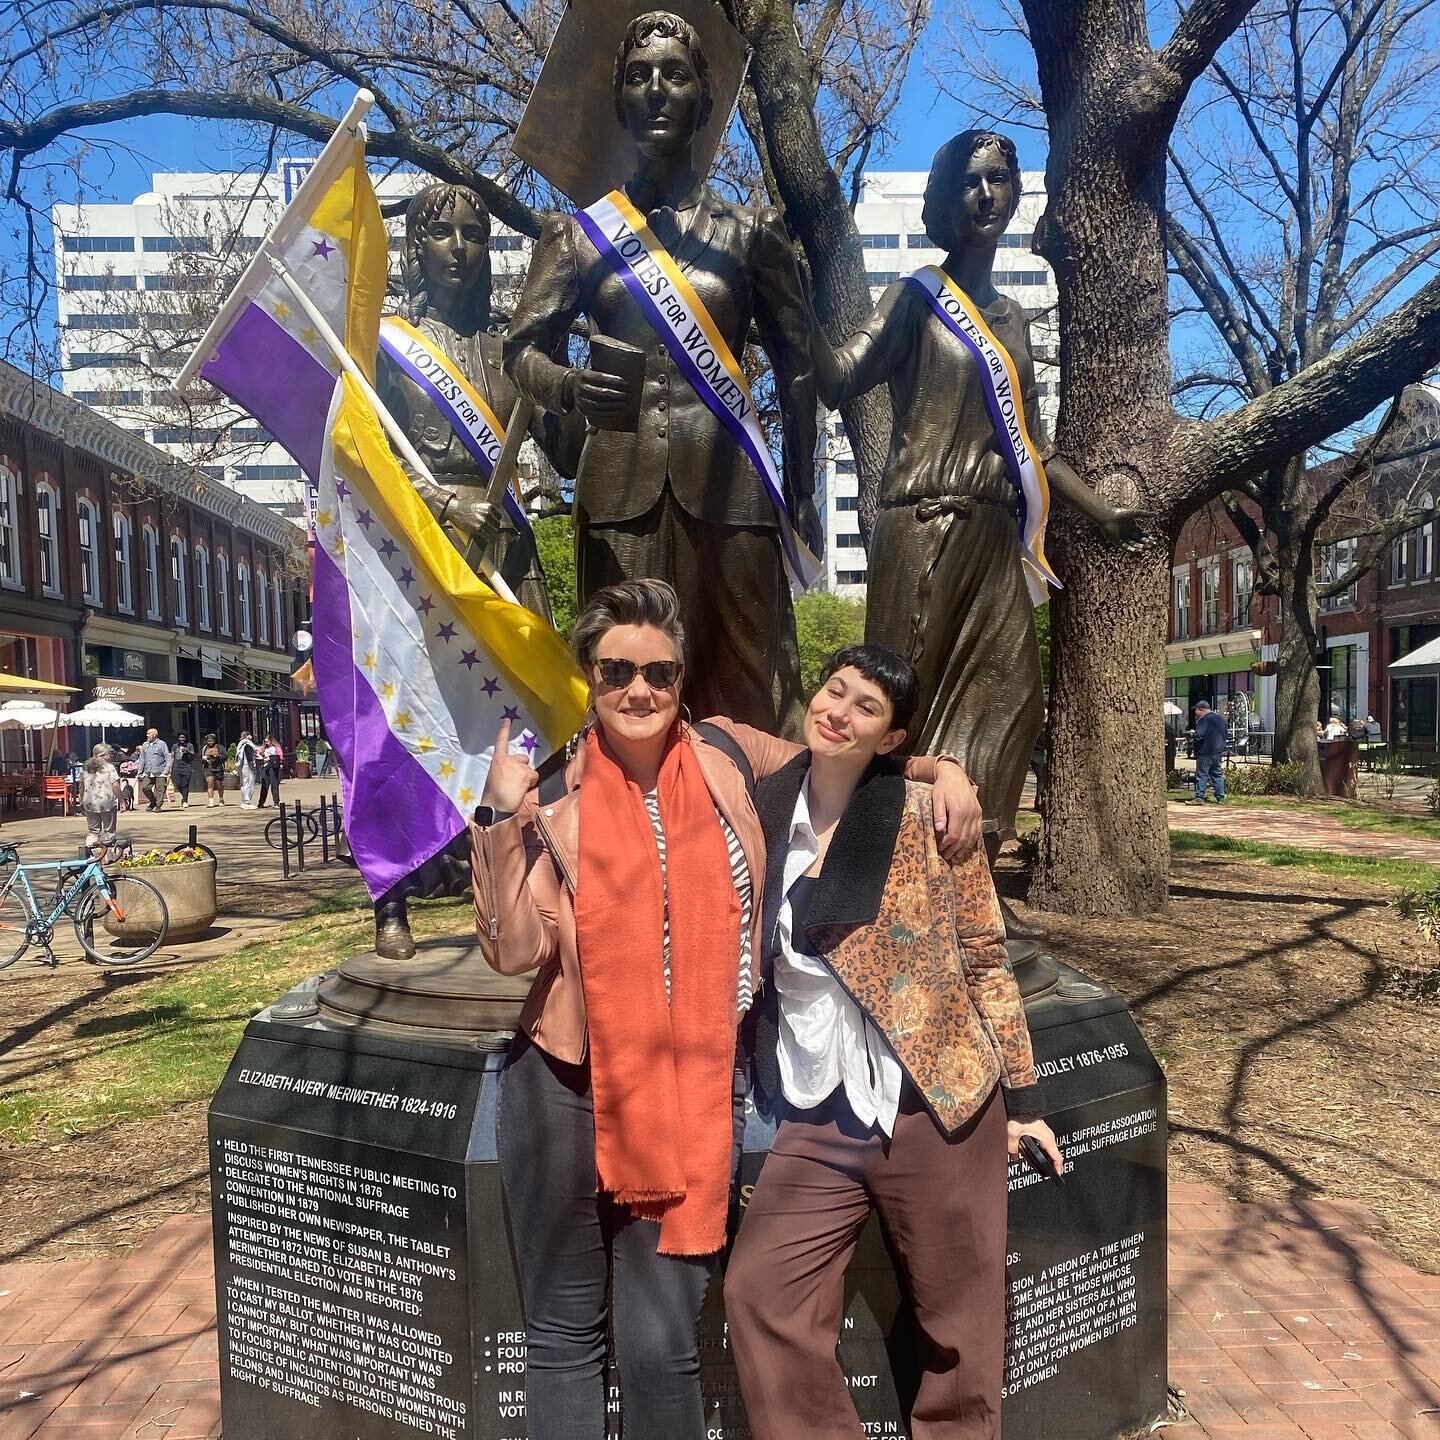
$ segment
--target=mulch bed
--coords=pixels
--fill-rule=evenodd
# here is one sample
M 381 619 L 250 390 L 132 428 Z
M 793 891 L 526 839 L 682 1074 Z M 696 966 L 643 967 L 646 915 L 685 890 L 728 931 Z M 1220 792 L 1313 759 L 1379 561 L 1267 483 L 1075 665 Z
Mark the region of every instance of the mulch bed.
M 1421 1269 L 1440 1272 L 1440 1155 L 1430 1141 L 1440 1104 L 1440 1006 L 1422 988 L 1414 1000 L 1388 980 L 1396 969 L 1432 975 L 1437 957 L 1370 886 L 1306 871 L 1217 858 L 1179 857 L 1174 867 L 1172 908 L 1163 917 L 1118 921 L 1046 916 L 1052 953 L 1121 989 L 1167 1071 L 1170 1087 L 1171 1177 L 1212 1183 L 1238 1199 L 1286 1201 L 1317 1195 L 1362 1201 L 1381 1217 L 1380 1241 Z M 154 1121 L 122 1125 L 56 1145 L 0 1150 L 0 1259 L 54 1260 L 125 1252 L 169 1215 L 208 1208 L 204 1105 L 193 1103 Z M 87 966 L 0 983 L 0 1035 L 26 1035 L 5 1059 L 37 1061 L 62 1050 L 78 1024 L 126 1010 L 124 988 L 109 993 Z

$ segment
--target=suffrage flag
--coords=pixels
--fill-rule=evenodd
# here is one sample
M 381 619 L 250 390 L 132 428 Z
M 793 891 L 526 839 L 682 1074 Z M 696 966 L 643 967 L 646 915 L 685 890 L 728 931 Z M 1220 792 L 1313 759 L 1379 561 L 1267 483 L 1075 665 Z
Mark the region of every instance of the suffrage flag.
M 313 484 L 318 478 L 329 410 L 342 366 L 318 329 L 275 270 L 276 261 L 300 287 L 369 379 L 374 379 L 380 312 L 386 285 L 388 237 L 365 165 L 365 131 L 360 119 L 371 103 L 367 92 L 360 92 L 274 229 L 266 239 L 177 379 L 178 389 L 195 373 L 244 407 L 292 455 Z
M 396 462 L 370 404 L 353 377 L 346 375 L 336 393 L 316 498 L 314 562 L 315 628 L 313 662 L 326 729 L 342 760 L 347 799 L 346 826 L 350 846 L 372 895 L 378 896 L 463 831 L 482 791 L 497 731 L 503 719 L 511 719 L 512 748 L 528 752 L 534 762 L 566 742 L 580 726 L 588 704 L 588 688 L 563 639 L 539 616 L 499 597 L 469 569 Z

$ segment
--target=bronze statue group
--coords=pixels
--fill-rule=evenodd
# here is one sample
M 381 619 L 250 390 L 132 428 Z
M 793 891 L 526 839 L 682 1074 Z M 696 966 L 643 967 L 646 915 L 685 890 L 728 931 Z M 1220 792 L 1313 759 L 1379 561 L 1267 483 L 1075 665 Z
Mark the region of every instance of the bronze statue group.
M 1033 603 L 1049 572 L 1042 545 L 1047 484 L 1101 527 L 1123 535 L 1134 517 L 1108 508 L 1057 458 L 1041 466 L 1034 366 L 1024 308 L 993 288 L 994 252 L 1021 196 L 1015 146 L 993 132 L 963 131 L 937 152 L 925 195 L 924 226 L 947 260 L 890 286 L 857 334 L 833 348 L 814 321 L 781 216 L 720 197 L 694 169 L 693 140 L 713 104 L 704 47 L 689 23 L 660 10 L 631 22 L 615 62 L 615 115 L 634 141 L 635 171 L 625 187 L 574 215 L 549 215 L 504 339 L 492 333 L 487 208 L 472 189 L 432 185 L 411 203 L 406 226 L 407 332 L 461 371 L 499 417 L 520 397 L 535 404 L 529 432 L 573 488 L 580 614 L 571 639 L 594 705 L 552 798 L 503 729 L 470 840 L 480 945 L 496 970 L 535 977 L 501 1083 L 500 1158 L 527 1318 L 529 1428 L 533 1440 L 602 1440 L 607 1337 L 613 1334 L 629 1440 L 704 1440 L 696 1332 L 702 1296 L 723 1251 L 728 1327 L 751 1430 L 761 1440 L 862 1435 L 836 1355 L 847 1261 L 873 1208 L 885 1219 L 916 1314 L 922 1380 L 910 1420 L 914 1440 L 992 1440 L 1000 1434 L 1007 1161 L 1027 1133 L 1063 1165 L 1038 1103 L 1027 1030 L 988 862 L 1010 834 L 1043 710 Z M 815 505 L 817 400 L 832 408 L 885 383 L 895 422 L 870 553 L 867 643 L 837 653 L 817 694 L 802 694 L 790 581 L 824 542 Z M 530 608 L 549 614 L 532 539 L 485 496 L 487 474 L 428 391 L 397 370 L 381 381 L 434 478 L 420 493 L 462 546 L 500 572 Z M 783 418 L 783 465 L 758 452 L 738 363 L 753 325 L 764 344 Z M 737 1236 L 725 1233 L 746 1096 L 781 1122 Z M 380 918 L 382 953 L 407 954 L 402 894 Z M 568 363 L 568 336 L 583 315 L 594 348 L 586 366 Z M 607 343 L 636 354 L 628 376 L 600 364 Z

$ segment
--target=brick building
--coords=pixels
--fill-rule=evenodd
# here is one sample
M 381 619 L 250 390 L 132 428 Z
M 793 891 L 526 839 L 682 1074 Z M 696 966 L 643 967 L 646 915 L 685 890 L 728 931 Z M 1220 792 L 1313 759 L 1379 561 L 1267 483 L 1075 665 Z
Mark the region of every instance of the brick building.
M 1321 672 L 1322 710 L 1338 707 L 1345 718 L 1374 716 L 1390 742 L 1433 754 L 1437 738 L 1437 686 L 1440 670 L 1389 673 L 1390 664 L 1440 636 L 1440 564 L 1433 521 L 1426 519 L 1391 543 L 1372 568 L 1343 593 L 1320 601 L 1319 623 L 1327 658 Z M 1254 595 L 1254 568 L 1250 551 L 1218 501 L 1188 519 L 1173 554 L 1170 623 L 1167 647 L 1167 695 L 1188 715 L 1202 697 L 1233 723 L 1270 734 L 1274 731 L 1274 677 L 1263 673 L 1276 658 L 1280 619 L 1279 599 Z M 1358 532 L 1404 497 L 1428 514 L 1435 508 L 1427 479 L 1434 468 L 1427 457 L 1386 468 L 1325 525 L 1316 559 L 1317 579 L 1321 584 L 1346 574 L 1366 540 Z M 1342 460 L 1315 468 L 1312 483 L 1322 487 Z M 1440 397 L 1427 390 L 1422 403 L 1440 415 Z M 1435 489 L 1440 493 L 1440 471 L 1435 471 Z
M 143 714 L 164 733 L 216 730 L 233 739 L 242 723 L 277 726 L 292 739 L 298 718 L 288 678 L 293 631 L 304 615 L 303 540 L 292 523 L 180 463 L 82 404 L 0 362 L 0 671 L 78 688 L 77 701 L 107 697 Z M 19 757 L 15 732 L 0 732 L 0 756 Z

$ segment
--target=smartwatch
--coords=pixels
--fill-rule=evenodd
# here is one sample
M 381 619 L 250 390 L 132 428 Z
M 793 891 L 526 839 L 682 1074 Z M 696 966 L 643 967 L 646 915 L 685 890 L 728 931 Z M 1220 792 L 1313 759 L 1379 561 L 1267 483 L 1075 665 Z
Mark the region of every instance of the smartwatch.
M 480 805 L 475 808 L 472 818 L 474 823 L 482 828 L 491 826 L 512 817 L 516 812 L 498 809 L 488 805 Z

